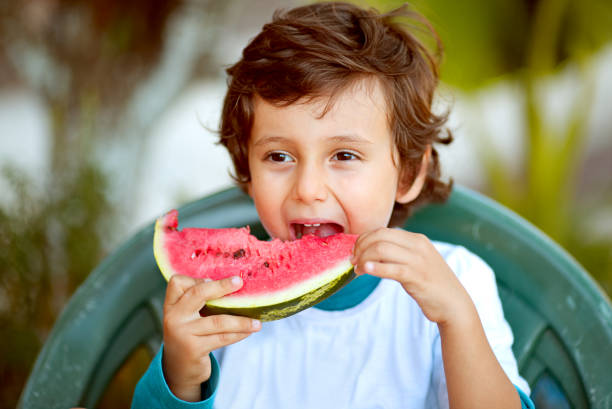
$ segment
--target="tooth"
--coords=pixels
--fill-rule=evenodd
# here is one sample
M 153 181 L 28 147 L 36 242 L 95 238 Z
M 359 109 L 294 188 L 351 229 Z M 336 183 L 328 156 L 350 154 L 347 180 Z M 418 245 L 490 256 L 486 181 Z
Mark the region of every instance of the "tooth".
M 312 224 L 304 224 L 304 226 L 308 227 L 312 227 Z
M 315 227 L 320 227 L 320 223 L 318 223 L 316 224 L 311 225 Z

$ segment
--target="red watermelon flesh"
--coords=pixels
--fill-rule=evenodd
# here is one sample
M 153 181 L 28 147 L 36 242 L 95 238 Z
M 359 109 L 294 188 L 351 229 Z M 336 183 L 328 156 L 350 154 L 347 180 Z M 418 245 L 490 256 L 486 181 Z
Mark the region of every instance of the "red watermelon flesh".
M 290 241 L 273 240 L 261 241 L 251 234 L 248 227 L 219 229 L 197 228 L 185 228 L 178 231 L 178 212 L 174 210 L 157 220 L 155 231 L 154 248 L 156 259 L 162 273 L 167 280 L 174 274 L 182 274 L 197 278 L 219 279 L 239 275 L 245 283 L 241 289 L 221 299 L 207 302 L 207 310 L 214 312 L 222 312 L 255 317 L 266 320 L 282 318 L 315 304 L 335 292 L 354 276 L 349 259 L 357 236 L 341 233 L 322 238 L 312 235 L 307 235 L 298 240 Z

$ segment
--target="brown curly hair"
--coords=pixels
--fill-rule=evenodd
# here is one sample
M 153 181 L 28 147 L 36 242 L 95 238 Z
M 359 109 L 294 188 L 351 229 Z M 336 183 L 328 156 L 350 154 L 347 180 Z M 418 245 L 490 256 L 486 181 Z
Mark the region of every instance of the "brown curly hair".
M 449 195 L 453 182 L 441 182 L 439 159 L 433 143 L 449 144 L 453 140 L 450 131 L 444 127 L 449 112 L 437 116 L 432 111 L 432 103 L 439 76 L 438 66 L 442 47 L 438 36 L 426 20 L 405 5 L 388 13 L 381 14 L 374 9 L 363 9 L 348 3 L 331 2 L 313 4 L 288 10 L 276 10 L 270 23 L 264 25 L 261 32 L 246 46 L 239 61 L 227 69 L 229 87 L 223 105 L 220 130 L 220 143 L 228 149 L 235 168 L 234 178 L 244 190 L 250 179 L 247 148 L 254 117 L 254 99 L 256 95 L 279 106 L 287 106 L 299 100 L 328 97 L 327 111 L 337 95 L 358 81 L 367 78 L 376 78 L 382 86 L 389 111 L 389 124 L 398 153 L 401 178 L 406 187 L 410 185 L 420 168 L 424 153 L 431 145 L 431 156 L 423 189 L 415 200 L 407 204 L 395 203 L 389 226 L 401 225 L 415 207 L 428 203 L 445 201 Z M 437 43 L 437 51 L 434 55 L 410 32 L 423 28 Z M 397 17 L 406 17 L 420 25 L 399 24 Z

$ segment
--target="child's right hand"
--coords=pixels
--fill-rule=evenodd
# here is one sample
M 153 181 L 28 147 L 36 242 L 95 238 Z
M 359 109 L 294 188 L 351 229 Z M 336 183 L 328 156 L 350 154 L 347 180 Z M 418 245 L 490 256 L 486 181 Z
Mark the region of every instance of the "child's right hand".
M 239 289 L 243 284 L 239 276 L 216 281 L 206 281 L 176 274 L 169 280 L 164 303 L 164 317 L 163 321 L 164 347 L 162 362 L 163 370 L 168 386 L 177 397 L 186 401 L 201 401 L 201 384 L 209 379 L 211 372 L 210 352 L 221 347 L 240 341 L 261 328 L 261 322 L 249 318 L 226 315 L 216 315 L 201 317 L 199 312 L 208 300 L 216 299 Z

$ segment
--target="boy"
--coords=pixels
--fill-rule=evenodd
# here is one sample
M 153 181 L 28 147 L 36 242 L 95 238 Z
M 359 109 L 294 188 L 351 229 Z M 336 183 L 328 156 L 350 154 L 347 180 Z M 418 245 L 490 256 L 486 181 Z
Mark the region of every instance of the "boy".
M 271 23 L 245 48 L 242 59 L 227 71 L 231 78 L 222 113 L 221 142 L 228 148 L 235 166 L 237 181 L 253 199 L 261 221 L 270 236 L 290 241 L 308 233 L 325 236 L 341 232 L 359 234 L 352 259 L 359 277 L 325 302 L 287 319 L 264 324 L 244 317 L 221 316 L 201 317 L 197 314 L 206 301 L 236 291 L 242 284 L 239 277 L 209 283 L 180 276 L 173 277 L 168 285 L 164 307 L 164 345 L 136 389 L 133 407 L 192 407 L 253 408 L 288 407 L 369 408 L 373 407 L 444 408 L 518 408 L 529 404 L 527 383 L 519 376 L 511 349 L 512 333 L 503 316 L 492 271 L 482 261 L 461 247 L 430 241 L 424 236 L 388 227 L 400 225 L 415 205 L 447 199 L 451 186 L 440 181 L 435 142 L 450 143 L 451 136 L 442 137 L 445 118 L 430 111 L 438 78 L 436 61 L 413 36 L 393 21 L 393 17 L 407 14 L 403 8 L 385 15 L 344 3 L 319 3 L 275 14 Z

